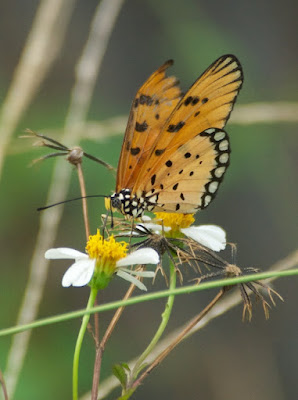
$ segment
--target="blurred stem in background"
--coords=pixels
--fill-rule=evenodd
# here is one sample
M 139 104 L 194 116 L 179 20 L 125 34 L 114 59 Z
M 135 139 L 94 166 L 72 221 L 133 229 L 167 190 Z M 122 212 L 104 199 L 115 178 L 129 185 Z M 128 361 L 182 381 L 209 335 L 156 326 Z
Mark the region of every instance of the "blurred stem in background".
M 90 33 L 76 68 L 76 78 L 72 92 L 68 112 L 65 120 L 64 133 L 60 140 L 70 146 L 79 143 L 81 136 L 84 132 L 84 125 L 95 85 L 110 36 L 124 0 L 104 0 L 99 3 L 91 23 Z M 31 53 L 29 61 L 25 51 L 27 62 L 21 60 L 18 74 L 15 79 L 18 84 L 13 82 L 12 87 L 17 86 L 19 91 L 23 92 L 24 99 L 18 115 L 13 103 L 9 108 L 10 112 L 5 114 L 19 117 L 28 107 L 33 95 L 34 83 L 31 87 L 24 86 L 27 80 L 18 78 L 24 73 L 28 74 L 28 62 L 37 59 L 36 72 L 29 68 L 34 81 L 40 73 L 39 69 L 41 60 L 45 63 L 43 77 L 49 68 L 48 64 L 53 59 L 47 56 L 51 48 L 50 43 L 57 41 L 55 52 L 62 46 L 64 34 L 71 11 L 75 5 L 72 1 L 66 2 L 62 0 L 43 0 L 34 22 L 32 30 L 29 35 L 30 43 L 37 41 L 36 46 L 29 47 Z M 56 207 L 41 215 L 39 231 L 30 269 L 30 274 L 22 303 L 17 320 L 17 324 L 27 323 L 36 319 L 45 284 L 49 262 L 44 257 L 45 251 L 53 246 L 57 231 L 62 215 L 63 207 Z M 9 397 L 13 398 L 20 372 L 22 368 L 30 337 L 30 331 L 14 336 L 8 357 L 5 376 Z M 71 168 L 66 167 L 64 160 L 57 160 L 53 172 L 47 199 L 47 203 L 51 204 L 65 199 L 69 185 L 71 173 Z M 7 132 L 13 132 L 17 123 L 10 122 L 10 131 L 2 121 L 2 125 Z M 44 45 L 40 46 L 40 39 L 44 37 Z M 8 139 L 8 135 L 3 145 L 4 150 Z M 36 90 L 42 82 L 40 78 Z M 56 23 L 63 28 L 57 29 Z M 12 96 L 16 101 L 17 95 Z M 52 49 L 52 58 L 55 53 Z M 3 110 L 9 107 L 5 106 Z
M 75 1 L 71 0 L 66 2 L 62 0 L 42 0 L 36 12 L 32 27 L 26 42 L 18 65 L 15 70 L 12 82 L 2 106 L 0 116 L 0 176 L 1 176 L 4 159 L 6 155 L 10 139 L 14 132 L 18 124 L 32 102 L 35 96 L 50 70 L 51 67 L 59 55 L 64 41 L 65 35 L 75 3 Z

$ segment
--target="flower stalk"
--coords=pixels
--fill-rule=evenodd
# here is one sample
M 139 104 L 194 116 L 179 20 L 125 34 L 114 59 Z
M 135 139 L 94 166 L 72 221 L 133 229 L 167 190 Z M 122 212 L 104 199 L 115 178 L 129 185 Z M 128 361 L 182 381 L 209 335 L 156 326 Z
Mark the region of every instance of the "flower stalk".
M 77 339 L 74 353 L 73 364 L 73 400 L 78 400 L 78 379 L 79 361 L 80 353 L 84 336 L 85 334 L 90 317 L 90 314 L 85 314 L 82 320 L 82 322 L 80 330 Z M 96 288 L 92 287 L 90 293 L 90 294 L 86 308 L 86 311 L 90 310 L 93 306 L 95 302 L 97 295 L 98 290 Z
M 162 314 L 162 319 L 158 329 L 155 334 L 150 343 L 145 350 L 140 356 L 137 361 L 131 373 L 131 378 L 132 380 L 136 379 L 137 375 L 140 371 L 142 369 L 142 365 L 148 356 L 153 350 L 163 333 L 168 323 L 173 307 L 175 295 L 170 295 L 167 300 L 165 308 Z M 170 276 L 169 289 L 173 291 L 176 287 L 176 271 L 174 263 L 170 259 Z M 128 389 L 130 386 L 128 383 Z

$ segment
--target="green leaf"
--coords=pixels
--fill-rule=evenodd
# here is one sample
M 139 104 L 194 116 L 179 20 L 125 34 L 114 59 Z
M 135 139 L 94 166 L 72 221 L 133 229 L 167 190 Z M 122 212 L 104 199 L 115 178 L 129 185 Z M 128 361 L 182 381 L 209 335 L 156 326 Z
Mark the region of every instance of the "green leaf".
M 128 364 L 126 363 L 121 363 L 121 366 L 129 372 L 131 372 L 131 370 Z
M 121 386 L 125 389 L 126 389 L 127 383 L 127 376 L 124 365 L 120 364 L 116 364 L 112 367 L 112 371 L 114 375 L 120 382 Z

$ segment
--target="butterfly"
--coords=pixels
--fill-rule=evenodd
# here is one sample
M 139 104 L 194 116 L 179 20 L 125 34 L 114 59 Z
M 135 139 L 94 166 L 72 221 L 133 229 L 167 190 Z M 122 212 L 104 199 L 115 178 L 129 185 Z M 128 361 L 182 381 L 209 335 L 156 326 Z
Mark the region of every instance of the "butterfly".
M 230 147 L 228 134 L 223 130 L 232 110 L 243 81 L 243 71 L 240 63 L 234 55 L 227 54 L 219 58 L 199 77 L 185 94 L 181 92 L 178 81 L 175 77 L 166 75 L 166 70 L 173 64 L 172 60 L 167 61 L 151 75 L 138 91 L 132 105 L 121 151 L 117 172 L 116 191 L 109 198 L 110 206 L 128 217 L 140 217 L 146 210 L 164 212 L 193 213 L 208 206 L 214 197 L 229 165 Z

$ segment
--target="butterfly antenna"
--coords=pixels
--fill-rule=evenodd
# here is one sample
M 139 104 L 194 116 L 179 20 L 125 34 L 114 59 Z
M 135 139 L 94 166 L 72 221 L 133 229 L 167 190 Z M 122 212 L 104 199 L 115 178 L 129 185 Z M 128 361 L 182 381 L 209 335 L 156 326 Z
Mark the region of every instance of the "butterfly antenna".
M 37 211 L 42 211 L 55 206 L 63 204 L 74 201 L 79 200 L 86 198 L 103 197 L 107 197 L 104 195 L 86 195 L 88 196 L 83 196 L 71 199 L 66 200 L 51 204 L 51 205 L 46 206 L 37 208 Z

